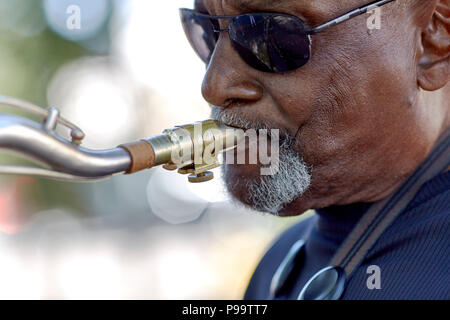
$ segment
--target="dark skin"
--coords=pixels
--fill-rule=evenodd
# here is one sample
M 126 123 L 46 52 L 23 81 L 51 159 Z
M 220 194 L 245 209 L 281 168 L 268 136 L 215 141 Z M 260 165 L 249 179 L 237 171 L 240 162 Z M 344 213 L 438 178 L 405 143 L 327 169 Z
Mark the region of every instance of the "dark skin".
M 381 29 L 369 31 L 366 24 L 368 15 L 363 15 L 312 37 L 312 60 L 302 68 L 285 74 L 270 74 L 257 71 L 246 65 L 232 48 L 227 34 L 221 34 L 215 51 L 206 73 L 202 88 L 203 97 L 212 105 L 228 108 L 228 111 L 246 119 L 263 121 L 296 137 L 295 149 L 312 168 L 312 183 L 308 191 L 285 207 L 279 215 L 297 215 L 307 210 L 359 202 L 372 202 L 380 200 L 394 192 L 409 175 L 424 161 L 438 138 L 450 125 L 450 0 L 433 0 L 421 1 L 397 0 L 407 5 L 400 9 L 401 3 L 389 4 L 383 8 Z M 257 11 L 282 12 L 298 16 L 313 27 L 350 10 L 370 2 L 366 0 L 278 0 L 274 1 L 214 0 L 197 0 L 196 9 L 214 15 L 231 15 Z M 227 180 L 236 181 L 257 178 L 260 169 L 255 166 L 233 165 L 227 172 Z M 233 196 L 245 202 L 247 190 L 243 182 L 230 189 Z

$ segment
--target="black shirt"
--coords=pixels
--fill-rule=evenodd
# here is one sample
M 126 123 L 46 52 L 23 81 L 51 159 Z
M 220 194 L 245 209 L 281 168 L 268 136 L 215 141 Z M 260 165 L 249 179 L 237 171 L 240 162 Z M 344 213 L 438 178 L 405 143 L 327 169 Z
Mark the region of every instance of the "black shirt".
M 437 176 L 423 185 L 415 197 L 408 206 L 382 235 L 366 256 L 363 262 L 348 281 L 342 299 L 450 299 L 450 273 L 449 269 L 450 261 L 449 255 L 450 233 L 449 225 L 450 211 L 450 171 Z M 361 217 L 369 208 L 371 204 L 354 204 L 347 206 L 337 206 L 318 210 L 314 216 L 299 223 L 283 233 L 267 252 L 256 269 L 245 294 L 245 299 L 270 299 L 269 288 L 274 273 L 293 244 L 301 238 L 306 239 L 305 255 L 291 289 L 279 298 L 284 299 L 296 299 L 305 283 L 318 271 L 327 265 L 340 245 Z M 367 285 L 368 274 L 366 269 L 371 265 L 379 266 L 381 272 L 380 277 L 381 289 L 369 289 Z

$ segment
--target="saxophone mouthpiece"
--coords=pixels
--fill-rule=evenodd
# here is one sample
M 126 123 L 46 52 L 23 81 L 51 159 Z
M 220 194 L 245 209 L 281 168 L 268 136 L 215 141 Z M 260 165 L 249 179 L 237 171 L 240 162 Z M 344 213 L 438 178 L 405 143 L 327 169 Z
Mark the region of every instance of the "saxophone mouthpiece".
M 221 165 L 218 157 L 220 153 L 232 149 L 236 147 L 238 139 L 235 133 L 235 129 L 214 120 L 206 120 L 191 124 L 179 126 L 165 130 L 162 134 L 128 144 L 118 146 L 124 149 L 130 154 L 131 160 L 130 169 L 125 173 L 129 174 L 160 165 L 167 170 L 177 170 L 181 174 L 189 174 L 188 181 L 193 183 L 209 181 L 215 177 L 210 170 Z

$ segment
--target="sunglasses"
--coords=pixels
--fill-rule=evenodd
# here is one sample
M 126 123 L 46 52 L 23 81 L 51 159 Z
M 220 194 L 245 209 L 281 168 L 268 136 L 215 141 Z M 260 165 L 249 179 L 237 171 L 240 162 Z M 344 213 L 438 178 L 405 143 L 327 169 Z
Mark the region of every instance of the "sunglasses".
M 396 0 L 383 0 L 381 1 L 374 1 L 364 6 L 351 11 L 319 26 L 311 29 L 307 28 L 304 21 L 293 15 L 265 12 L 244 14 L 232 16 L 212 16 L 187 9 L 180 9 L 182 24 L 190 44 L 202 60 L 208 65 L 214 52 L 220 33 L 228 32 L 232 46 L 242 59 L 251 67 L 262 72 L 277 73 L 282 73 L 295 70 L 303 66 L 310 60 L 312 43 L 311 36 L 381 6 Z M 218 22 L 223 19 L 228 20 L 228 27 L 222 30 Z

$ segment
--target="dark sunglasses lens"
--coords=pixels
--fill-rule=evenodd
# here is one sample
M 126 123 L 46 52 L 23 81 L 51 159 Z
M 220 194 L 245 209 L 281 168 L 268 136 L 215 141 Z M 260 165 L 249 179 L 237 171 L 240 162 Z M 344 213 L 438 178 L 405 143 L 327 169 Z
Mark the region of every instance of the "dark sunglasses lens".
M 311 45 L 309 36 L 306 34 L 304 24 L 301 20 L 293 16 L 270 14 L 255 14 L 251 15 L 244 15 L 235 17 L 232 21 L 230 31 L 230 36 L 235 49 L 246 63 L 258 70 L 265 72 L 280 73 L 294 70 L 306 64 L 310 57 L 310 49 Z
M 218 37 L 218 33 L 213 31 L 219 29 L 218 22 L 205 16 L 197 14 L 189 10 L 182 10 L 180 12 L 183 28 L 190 43 L 194 50 L 205 63 L 209 63 L 210 60 L 215 48 Z

